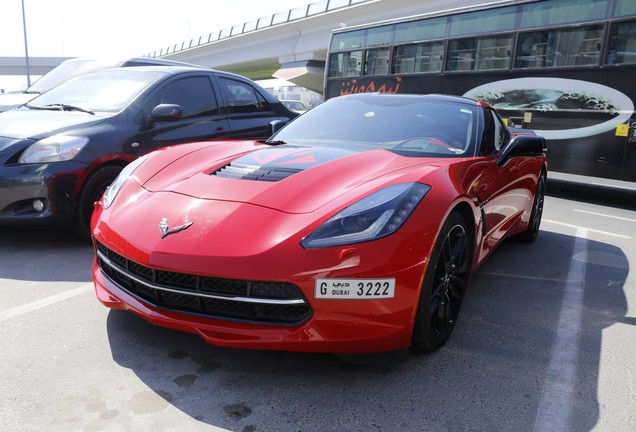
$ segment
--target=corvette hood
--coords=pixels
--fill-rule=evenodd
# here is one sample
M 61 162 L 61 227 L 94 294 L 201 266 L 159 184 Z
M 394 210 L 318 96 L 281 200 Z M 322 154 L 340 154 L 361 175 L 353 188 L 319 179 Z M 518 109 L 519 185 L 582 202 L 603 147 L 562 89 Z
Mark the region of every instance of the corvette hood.
M 15 139 L 24 139 L 29 138 L 38 139 L 97 123 L 105 118 L 95 115 L 78 112 L 27 110 L 20 109 L 5 112 L 0 115 L 0 137 Z
M 413 170 L 414 166 L 422 166 L 417 172 L 417 179 L 427 172 L 438 168 L 440 160 L 434 159 L 405 157 L 383 149 L 360 150 L 344 147 L 320 146 L 299 146 L 286 145 L 275 147 L 259 147 L 240 154 L 219 159 L 222 149 L 214 146 L 191 153 L 175 161 L 143 184 L 145 188 L 152 191 L 168 191 L 202 199 L 248 203 L 291 213 L 308 213 L 357 188 L 360 194 L 365 194 L 390 182 L 414 181 Z

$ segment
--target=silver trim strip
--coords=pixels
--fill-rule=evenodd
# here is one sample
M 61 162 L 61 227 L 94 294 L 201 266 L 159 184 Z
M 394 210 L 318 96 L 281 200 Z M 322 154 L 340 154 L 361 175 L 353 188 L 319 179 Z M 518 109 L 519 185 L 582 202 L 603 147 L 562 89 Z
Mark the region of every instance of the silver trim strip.
M 97 255 L 111 268 L 121 274 L 149 288 L 179 294 L 189 295 L 214 299 L 234 301 L 248 303 L 250 303 L 284 305 L 305 304 L 307 303 L 302 299 L 289 299 L 283 300 L 258 298 L 254 298 L 235 296 L 223 296 L 205 293 L 200 291 L 184 290 L 179 290 L 157 285 L 150 284 L 142 279 L 135 276 L 122 269 L 108 258 L 97 248 Z M 127 289 L 108 278 L 126 291 Z M 105 273 L 104 276 L 108 277 Z

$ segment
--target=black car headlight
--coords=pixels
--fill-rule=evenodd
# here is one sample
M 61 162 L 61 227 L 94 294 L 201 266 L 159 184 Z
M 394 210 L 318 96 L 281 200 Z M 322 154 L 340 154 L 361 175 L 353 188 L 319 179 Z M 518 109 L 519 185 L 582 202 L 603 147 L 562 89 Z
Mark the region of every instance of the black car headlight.
M 314 248 L 335 246 L 369 241 L 388 236 L 399 229 L 431 188 L 427 185 L 419 183 L 403 183 L 386 187 L 366 197 L 344 209 L 325 222 L 300 242 L 304 248 Z
M 54 135 L 38 141 L 30 145 L 19 158 L 18 163 L 22 164 L 43 163 L 67 161 L 74 159 L 81 150 L 89 143 L 88 137 L 67 135 Z
M 110 207 L 125 182 L 132 174 L 138 166 L 146 160 L 147 156 L 145 155 L 138 158 L 126 166 L 119 174 L 111 184 L 107 188 L 103 195 L 103 208 L 106 209 Z

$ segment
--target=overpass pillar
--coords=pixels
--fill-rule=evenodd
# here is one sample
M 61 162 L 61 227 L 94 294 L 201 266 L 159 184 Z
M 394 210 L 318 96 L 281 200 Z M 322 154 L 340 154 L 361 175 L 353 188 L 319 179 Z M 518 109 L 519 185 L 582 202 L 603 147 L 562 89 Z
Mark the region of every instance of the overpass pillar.
M 324 89 L 325 60 L 303 60 L 301 61 L 285 62 L 281 60 L 281 68 L 273 74 L 274 77 L 288 81 L 318 93 L 322 94 Z

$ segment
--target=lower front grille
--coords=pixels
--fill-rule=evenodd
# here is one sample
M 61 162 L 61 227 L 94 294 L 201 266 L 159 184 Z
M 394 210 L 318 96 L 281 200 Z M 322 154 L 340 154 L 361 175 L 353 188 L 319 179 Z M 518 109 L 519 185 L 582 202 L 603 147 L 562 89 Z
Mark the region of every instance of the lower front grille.
M 259 281 L 250 281 L 209 277 L 154 269 L 138 264 L 107 248 L 102 243 L 97 243 L 97 259 L 102 273 L 122 289 L 141 300 L 158 308 L 181 312 L 192 313 L 220 319 L 234 319 L 262 324 L 295 325 L 307 320 L 313 313 L 298 286 L 290 283 Z

